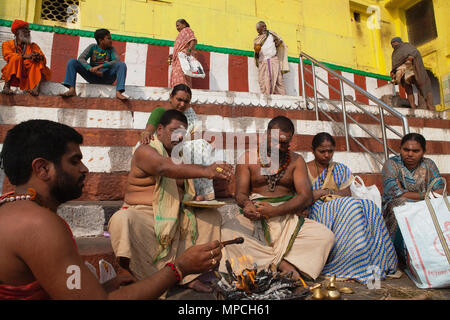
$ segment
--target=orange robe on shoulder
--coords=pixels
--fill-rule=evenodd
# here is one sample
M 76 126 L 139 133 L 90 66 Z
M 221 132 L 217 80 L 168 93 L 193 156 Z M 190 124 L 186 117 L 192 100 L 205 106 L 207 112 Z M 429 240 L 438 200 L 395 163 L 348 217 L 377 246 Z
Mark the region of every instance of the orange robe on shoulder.
M 19 86 L 21 90 L 33 90 L 41 80 L 50 80 L 51 76 L 51 71 L 46 65 L 46 58 L 38 45 L 34 43 L 27 45 L 24 53 L 22 52 L 22 48 L 16 45 L 14 40 L 2 42 L 2 49 L 3 57 L 7 64 L 2 69 L 2 79 L 7 82 L 10 81 L 10 86 Z M 23 59 L 21 55 L 28 55 L 34 52 L 40 53 L 43 59 L 38 62 L 36 62 L 31 59 Z

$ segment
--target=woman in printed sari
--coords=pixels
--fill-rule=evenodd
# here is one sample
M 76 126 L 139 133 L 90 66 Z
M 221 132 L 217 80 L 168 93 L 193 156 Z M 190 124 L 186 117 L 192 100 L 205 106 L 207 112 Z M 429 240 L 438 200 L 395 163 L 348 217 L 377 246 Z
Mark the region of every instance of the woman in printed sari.
M 343 164 L 331 161 L 336 144 L 334 139 L 327 133 L 323 132 L 316 135 L 312 142 L 312 149 L 315 159 L 307 163 L 309 177 L 312 183 L 314 202 L 309 211 L 309 218 L 321 223 L 330 229 L 335 235 L 336 240 L 322 273 L 328 276 L 336 275 L 338 278 L 358 280 L 364 284 L 375 276 L 383 279 L 387 274 L 394 273 L 397 268 L 397 259 L 393 245 L 388 233 L 380 208 L 371 200 L 355 198 L 351 197 L 350 186 L 354 178 L 349 168 Z
M 404 136 L 401 141 L 400 155 L 392 157 L 385 162 L 382 172 L 383 178 L 383 193 L 382 197 L 384 217 L 389 232 L 402 265 L 406 262 L 407 255 L 402 236 L 396 221 L 393 209 L 406 203 L 411 202 L 424 200 L 424 196 L 428 188 L 433 180 L 441 177 L 438 169 L 433 160 L 423 157 L 426 150 L 426 140 L 422 135 L 415 133 L 411 133 Z M 443 183 L 440 181 L 433 186 L 433 191 L 440 194 L 443 194 Z
M 209 142 L 203 139 L 196 139 L 194 132 L 201 132 L 201 125 L 195 112 L 190 105 L 192 94 L 191 88 L 184 84 L 178 84 L 172 89 L 169 100 L 169 105 L 162 107 L 158 107 L 153 110 L 149 118 L 145 129 L 141 134 L 140 144 L 149 144 L 152 139 L 158 125 L 162 116 L 166 110 L 175 109 L 184 113 L 188 121 L 188 127 L 186 131 L 186 135 L 182 145 L 183 149 L 183 155 L 181 160 L 186 164 L 193 164 L 210 165 L 214 162 L 213 155 L 213 148 L 211 144 L 213 140 Z M 196 200 L 213 200 L 215 196 L 213 180 L 205 178 L 196 178 L 194 181 L 195 190 L 197 195 Z
M 174 87 L 176 85 L 181 83 L 191 87 L 191 77 L 185 75 L 182 70 L 178 56 L 178 52 L 182 52 L 187 55 L 191 55 L 197 43 L 197 40 L 189 24 L 183 19 L 179 19 L 176 23 L 176 27 L 179 33 L 175 41 L 174 46 L 173 54 L 169 54 L 169 64 L 171 64 L 170 87 Z

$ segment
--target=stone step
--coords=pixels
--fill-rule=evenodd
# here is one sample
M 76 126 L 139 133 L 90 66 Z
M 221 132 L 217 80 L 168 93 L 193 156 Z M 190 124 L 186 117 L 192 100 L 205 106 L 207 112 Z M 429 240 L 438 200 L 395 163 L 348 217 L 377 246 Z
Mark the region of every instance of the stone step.
M 86 201 L 122 201 L 127 181 L 128 171 L 123 172 L 105 173 L 89 173 L 85 181 L 85 185 L 83 189 L 83 195 L 77 200 Z M 365 154 L 360 154 L 360 156 L 352 158 L 345 156 L 349 153 L 344 153 L 337 153 L 334 157 L 335 161 L 341 162 L 349 166 L 354 175 L 358 175 L 364 180 L 366 185 L 371 185 L 376 184 L 380 191 L 382 187 L 382 178 L 381 173 L 370 173 L 370 170 L 365 173 L 351 169 L 356 166 L 360 167 L 368 164 L 369 155 Z M 226 197 L 230 195 L 230 191 L 225 191 L 233 188 L 232 182 L 227 187 L 215 180 L 215 189 L 218 197 L 224 196 Z M 14 186 L 12 186 L 4 175 L 3 171 L 0 171 L 0 179 L 4 179 L 1 192 L 4 193 L 14 190 Z M 448 181 L 450 181 L 450 173 L 443 171 L 440 166 L 443 161 L 437 161 L 437 165 L 441 172 L 441 175 Z M 304 160 L 309 161 L 313 159 L 310 153 Z M 447 183 L 447 189 L 450 194 L 450 183 Z
M 123 201 L 69 201 L 58 208 L 57 214 L 67 222 L 70 227 L 75 238 L 97 237 L 104 238 L 108 237 L 107 228 L 111 216 L 121 208 Z M 218 199 L 219 201 L 223 201 L 227 203 L 223 207 L 219 208 L 223 219 L 227 219 L 237 207 L 233 198 L 227 198 L 225 199 Z
M 110 218 L 115 212 L 119 210 L 122 204 L 122 201 L 70 201 L 58 207 L 58 215 L 64 219 L 70 225 L 74 237 L 103 236 L 105 231 L 107 231 L 107 225 Z
M 315 120 L 315 113 L 304 106 L 302 97 L 298 97 L 274 95 L 256 95 L 248 93 L 240 93 L 230 92 L 226 93 L 203 90 L 194 90 L 191 104 L 198 114 L 213 115 L 220 115 L 226 117 L 237 117 L 242 116 L 270 118 L 279 113 L 284 115 L 288 112 L 290 118 L 295 119 Z M 0 95 L 0 105 L 9 106 L 20 106 L 73 109 L 142 112 L 151 112 L 155 107 L 167 105 L 170 89 L 166 88 L 138 87 L 155 93 L 142 99 L 123 101 L 117 99 L 102 97 L 101 90 L 107 85 L 92 85 L 93 94 L 88 97 L 74 97 L 66 99 L 53 95 L 41 95 L 37 97 L 32 97 L 26 94 L 19 94 L 10 96 Z M 431 111 L 422 109 L 394 108 L 395 110 L 408 117 L 412 121 L 416 119 L 448 119 L 450 111 L 446 112 Z M 346 108 L 348 114 L 365 114 L 361 110 L 347 101 Z M 222 100 L 217 97 L 224 96 L 232 96 L 241 95 L 249 99 L 242 102 L 233 100 Z M 360 104 L 365 110 L 375 115 L 379 114 L 379 107 Z M 334 107 L 319 99 L 319 105 L 325 110 L 335 111 Z M 336 105 L 340 106 L 340 101 L 333 101 Z M 309 111 L 307 117 L 301 111 Z M 389 113 L 385 113 L 386 118 L 389 119 Z
M 114 91 L 114 86 L 78 84 L 80 97 L 65 99 L 55 96 L 63 89 L 59 83 L 46 83 L 43 87 L 43 95 L 36 97 L 20 94 L 12 96 L 0 95 L 0 144 L 3 142 L 6 132 L 16 124 L 27 119 L 42 118 L 61 122 L 75 127 L 85 137 L 82 149 L 84 160 L 90 171 L 81 200 L 105 201 L 122 199 L 133 148 L 136 143 L 149 115 L 154 108 L 168 103 L 169 88 L 145 87 L 130 87 L 130 92 L 136 92 L 135 98 L 125 102 L 109 98 L 109 93 Z M 204 135 L 216 135 L 217 147 L 216 160 L 226 160 L 233 163 L 249 144 L 244 142 L 243 146 L 237 145 L 238 138 L 232 144 L 235 149 L 226 153 L 221 152 L 228 141 L 237 137 L 249 136 L 266 128 L 269 120 L 276 115 L 285 115 L 294 121 L 297 134 L 293 137 L 292 150 L 302 155 L 306 161 L 312 160 L 310 149 L 312 137 L 318 132 L 325 131 L 335 136 L 337 141 L 337 146 L 334 160 L 344 163 L 357 175 L 379 174 L 381 166 L 352 140 L 349 141 L 351 152 L 346 152 L 341 113 L 330 113 L 332 118 L 341 123 L 333 123 L 321 114 L 317 122 L 315 112 L 305 108 L 302 97 L 284 96 L 267 96 L 245 92 L 221 92 L 193 89 L 193 107 L 204 125 Z M 396 108 L 401 113 L 408 116 L 411 132 L 421 132 L 427 139 L 427 156 L 434 160 L 444 176 L 450 174 L 450 123 L 447 112 L 437 112 Z M 382 158 L 383 147 L 354 124 L 349 123 L 349 130 L 360 142 Z M 347 111 L 358 123 L 363 123 L 381 138 L 381 133 L 377 122 L 349 103 Z M 386 115 L 386 123 L 394 127 L 397 131 L 402 132 L 400 120 Z M 1 193 L 14 189 L 0 171 Z M 388 132 L 388 144 L 396 151 L 399 147 L 399 139 Z M 376 106 L 365 106 L 372 114 L 377 115 L 379 111 Z M 320 105 L 325 109 L 332 108 L 321 100 Z M 380 186 L 380 178 L 375 178 L 376 184 Z

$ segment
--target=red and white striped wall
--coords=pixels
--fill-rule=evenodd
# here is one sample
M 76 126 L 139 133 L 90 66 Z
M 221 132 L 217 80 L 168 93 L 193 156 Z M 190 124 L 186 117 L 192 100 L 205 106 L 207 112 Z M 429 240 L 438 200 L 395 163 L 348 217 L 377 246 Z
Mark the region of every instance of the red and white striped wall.
M 198 51 L 197 57 L 204 67 L 206 74 L 205 79 L 193 78 L 193 89 L 203 89 L 215 91 L 230 91 L 260 93 L 258 81 L 258 71 L 253 58 L 249 57 L 205 51 Z M 173 51 L 173 47 L 118 41 L 112 41 L 121 58 L 127 65 L 127 76 L 126 85 L 160 87 L 169 87 L 170 67 L 167 62 L 168 55 Z M 95 38 L 90 38 L 71 35 L 37 31 L 31 31 L 32 40 L 38 44 L 46 56 L 48 65 L 52 71 L 52 81 L 63 82 L 67 61 L 72 58 L 77 58 L 88 45 L 95 42 Z M 387 84 L 388 81 L 346 72 L 335 71 L 375 96 L 376 89 Z M 295 96 L 302 96 L 299 63 L 289 63 L 290 72 L 284 75 L 284 81 L 288 95 Z M 318 89 L 325 97 L 337 100 L 341 98 L 337 93 L 318 80 Z M 339 90 L 339 81 L 320 68 L 316 68 L 316 74 Z M 345 86 L 345 92 L 359 102 L 368 104 L 367 98 L 355 92 L 352 88 Z M 4 35 L 11 34 L 9 28 L 0 26 L 0 33 Z M 312 75 L 305 71 L 305 80 L 312 84 Z M 313 97 L 313 90 L 306 85 L 306 95 Z M 396 87 L 402 97 L 406 98 L 406 94 L 403 89 Z M 77 77 L 77 82 L 82 83 L 86 81 L 81 77 Z M 306 69 L 311 70 L 311 65 L 305 65 Z

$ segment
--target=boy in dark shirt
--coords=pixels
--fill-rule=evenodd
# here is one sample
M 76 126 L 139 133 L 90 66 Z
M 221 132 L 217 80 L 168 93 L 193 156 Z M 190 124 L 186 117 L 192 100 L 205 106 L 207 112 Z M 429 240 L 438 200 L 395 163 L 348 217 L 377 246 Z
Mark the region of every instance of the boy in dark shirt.
M 127 67 L 125 63 L 120 61 L 119 55 L 112 45 L 111 35 L 108 29 L 97 29 L 94 34 L 97 44 L 91 44 L 82 52 L 78 59 L 70 59 L 67 64 L 65 79 L 63 84 L 70 89 L 62 94 L 63 97 L 70 97 L 76 95 L 75 85 L 77 72 L 89 83 L 106 84 L 111 84 L 117 79 L 116 92 L 116 98 L 123 100 L 127 100 L 126 96 L 122 94 L 125 90 L 125 83 Z

